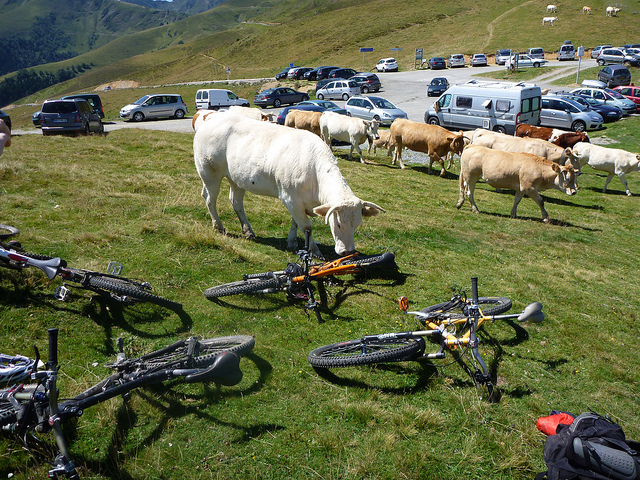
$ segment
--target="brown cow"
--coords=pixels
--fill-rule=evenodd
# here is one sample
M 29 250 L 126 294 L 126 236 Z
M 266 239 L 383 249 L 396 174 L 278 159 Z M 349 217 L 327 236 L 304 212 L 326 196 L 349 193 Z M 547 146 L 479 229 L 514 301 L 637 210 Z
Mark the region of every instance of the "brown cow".
M 520 137 L 525 137 L 536 138 L 548 141 L 563 148 L 572 148 L 577 142 L 585 142 L 590 143 L 589 136 L 584 132 L 568 132 L 556 129 L 545 127 L 539 127 L 527 124 L 520 124 L 516 127 L 515 136 Z
M 438 161 L 442 168 L 440 176 L 444 177 L 446 173 L 444 159 L 450 151 L 461 155 L 465 145 L 462 131 L 456 134 L 440 126 L 424 124 L 404 119 L 396 119 L 392 124 L 390 130 L 390 142 L 396 149 L 392 163 L 395 164 L 397 159 L 402 169 L 406 168 L 401 157 L 401 152 L 404 147 L 414 151 L 426 153 L 430 158 L 428 172 L 432 173 L 432 165 L 434 161 Z
M 368 153 L 370 154 L 373 147 L 373 154 L 375 155 L 378 148 L 387 149 L 387 155 L 392 156 L 394 152 L 394 145 L 390 144 L 390 131 L 386 130 L 378 130 L 379 138 L 374 140 L 370 138 L 368 139 L 369 143 Z
M 525 194 L 534 200 L 541 209 L 542 217 L 545 223 L 549 223 L 549 217 L 544 207 L 544 202 L 539 192 L 553 187 L 570 195 L 576 194 L 575 171 L 571 165 L 562 166 L 538 156 L 532 154 L 507 152 L 474 145 L 467 146 L 461 155 L 460 194 L 457 205 L 458 209 L 462 206 L 466 197 L 468 197 L 474 213 L 479 213 L 474 197 L 474 192 L 477 181 L 481 178 L 494 188 L 512 189 L 516 192 L 511 215 L 512 219 L 517 216 L 517 206 Z
M 298 110 L 292 108 L 287 114 L 284 125 L 290 127 L 309 131 L 317 135 L 322 138 L 320 126 L 320 119 L 322 112 Z

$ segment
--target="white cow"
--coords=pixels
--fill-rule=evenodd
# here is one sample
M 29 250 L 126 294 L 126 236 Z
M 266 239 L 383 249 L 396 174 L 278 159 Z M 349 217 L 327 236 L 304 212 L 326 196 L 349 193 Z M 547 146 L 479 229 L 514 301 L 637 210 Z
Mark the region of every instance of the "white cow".
M 547 13 L 555 13 L 557 10 L 557 5 L 552 4 L 548 4 L 550 5 L 547 5 L 547 10 L 546 8 Z
M 596 170 L 607 172 L 608 176 L 603 189 L 603 193 L 606 192 L 607 187 L 614 175 L 618 176 L 624 186 L 627 195 L 632 196 L 627 184 L 625 175 L 630 172 L 636 171 L 640 171 L 640 154 L 631 153 L 624 150 L 604 147 L 588 143 L 581 142 L 575 145 L 573 149 L 579 160 L 581 165 L 587 164 Z
M 553 25 L 553 23 L 558 20 L 558 17 L 543 17 L 542 22 L 542 24 L 543 26 L 547 24 L 548 22 L 552 27 Z
M 375 216 L 384 209 L 374 204 L 364 201 L 355 196 L 342 176 L 335 158 L 326 144 L 311 132 L 283 127 L 266 122 L 257 122 L 231 112 L 210 113 L 207 120 L 198 124 L 194 138 L 194 163 L 203 183 L 202 195 L 206 202 L 215 229 L 224 233 L 223 225 L 217 212 L 216 204 L 223 177 L 227 178 L 230 184 L 229 198 L 242 226 L 243 233 L 249 238 L 255 237 L 244 211 L 243 200 L 246 191 L 259 195 L 278 197 L 289 211 L 292 218 L 291 227 L 288 237 L 288 247 L 295 250 L 297 229 L 311 231 L 312 225 L 307 215 L 322 215 L 330 226 L 335 243 L 335 252 L 341 255 L 354 251 L 354 232 L 365 216 Z M 310 247 L 314 255 L 321 256 L 318 246 L 311 240 Z
M 606 16 L 612 17 L 613 16 L 617 16 L 618 13 L 621 9 L 617 7 L 612 6 L 608 6 L 606 9 Z
M 369 140 L 372 141 L 379 138 L 378 129 L 380 123 L 375 120 L 371 121 L 350 117 L 333 112 L 325 111 L 320 118 L 320 128 L 322 136 L 327 145 L 331 146 L 332 139 L 345 142 L 349 142 L 351 146 L 348 159 L 351 160 L 354 148 L 358 152 L 361 163 L 365 163 L 360 146 Z
M 582 14 L 591 14 L 592 12 L 592 8 L 588 6 L 583 6 L 582 10 Z
M 5 146 L 8 147 L 11 145 L 11 134 L 10 130 L 4 121 L 0 118 L 0 155 L 2 155 Z

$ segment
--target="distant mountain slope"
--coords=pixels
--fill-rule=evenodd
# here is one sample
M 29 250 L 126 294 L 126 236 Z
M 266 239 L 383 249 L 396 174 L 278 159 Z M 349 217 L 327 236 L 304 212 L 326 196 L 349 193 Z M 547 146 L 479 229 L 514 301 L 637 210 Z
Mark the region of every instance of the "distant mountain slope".
M 224 2 L 226 0 L 121 0 L 131 3 L 153 9 L 168 10 L 191 15 L 206 11 Z
M 35 65 L 59 61 L 81 54 L 106 44 L 125 35 L 174 22 L 186 16 L 178 12 L 155 10 L 115 0 L 0 0 L 0 75 Z

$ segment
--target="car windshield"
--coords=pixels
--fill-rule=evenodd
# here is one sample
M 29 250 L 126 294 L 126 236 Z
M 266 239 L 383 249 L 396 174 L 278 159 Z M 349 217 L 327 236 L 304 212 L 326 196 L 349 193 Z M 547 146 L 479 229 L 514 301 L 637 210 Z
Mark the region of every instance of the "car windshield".
M 377 97 L 369 97 L 369 98 L 373 103 L 375 107 L 385 109 L 394 109 L 397 107 L 390 102 L 385 99 Z
M 439 78 L 434 78 L 431 83 L 432 85 L 436 86 L 441 85 L 445 85 L 447 81 L 445 80 L 447 79 Z
M 146 95 L 142 97 L 134 102 L 134 104 L 139 105 L 140 105 L 144 104 L 146 100 L 150 98 L 150 95 Z
M 616 99 L 623 99 L 626 98 L 622 96 L 619 92 L 609 89 L 605 89 L 606 93 L 610 95 L 612 97 Z

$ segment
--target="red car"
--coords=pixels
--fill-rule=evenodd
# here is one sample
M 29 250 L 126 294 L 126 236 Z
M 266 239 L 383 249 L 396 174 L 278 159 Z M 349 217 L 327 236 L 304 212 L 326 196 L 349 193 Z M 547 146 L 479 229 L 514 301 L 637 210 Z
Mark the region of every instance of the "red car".
M 640 86 L 629 85 L 631 86 L 618 86 L 613 89 L 636 104 L 636 111 L 640 113 Z

